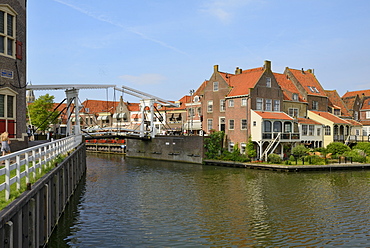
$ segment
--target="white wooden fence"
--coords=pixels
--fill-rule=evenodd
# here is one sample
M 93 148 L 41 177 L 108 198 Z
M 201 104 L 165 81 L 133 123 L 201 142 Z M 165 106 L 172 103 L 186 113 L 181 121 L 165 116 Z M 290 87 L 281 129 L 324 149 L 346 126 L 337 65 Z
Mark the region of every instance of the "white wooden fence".
M 82 135 L 77 135 L 75 136 L 70 136 L 65 138 L 42 144 L 35 146 L 0 157 L 0 163 L 5 163 L 5 167 L 0 169 L 0 176 L 5 175 L 5 182 L 0 184 L 0 192 L 5 191 L 5 201 L 9 200 L 10 194 L 10 189 L 12 184 L 16 184 L 16 190 L 21 190 L 21 179 L 26 176 L 25 183 L 26 184 L 30 182 L 30 177 L 35 178 L 37 173 L 41 173 L 42 166 L 46 167 L 51 165 L 49 163 L 59 155 L 65 154 L 78 146 L 82 141 Z M 14 169 L 16 171 L 16 175 L 12 177 L 9 176 Z M 21 171 L 21 166 L 25 165 L 25 169 Z

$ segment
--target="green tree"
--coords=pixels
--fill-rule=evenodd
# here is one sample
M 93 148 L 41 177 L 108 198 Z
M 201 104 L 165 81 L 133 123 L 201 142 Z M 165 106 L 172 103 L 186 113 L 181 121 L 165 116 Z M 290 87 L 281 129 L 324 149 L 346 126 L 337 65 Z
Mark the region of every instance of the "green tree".
M 370 155 L 370 143 L 366 142 L 360 142 L 356 144 L 353 148 L 353 149 L 357 149 L 362 150 L 367 154 Z
M 206 150 L 205 154 L 206 158 L 211 159 L 218 159 L 220 156 L 222 152 L 222 147 L 223 143 L 224 133 L 223 131 L 219 131 L 211 133 L 209 137 L 205 139 L 205 146 Z
M 250 136 L 248 142 L 246 146 L 247 152 L 247 156 L 252 159 L 253 157 L 254 159 L 257 155 L 257 153 L 254 147 L 254 145 L 251 138 Z
M 341 155 L 346 152 L 352 150 L 349 147 L 344 144 L 340 142 L 332 142 L 326 147 L 327 153 L 332 153 L 334 155 Z
M 306 155 L 309 151 L 310 150 L 303 145 L 299 145 L 295 147 L 292 150 L 292 154 L 298 157 L 301 157 Z
M 29 112 L 32 123 L 38 130 L 43 131 L 44 131 L 49 128 L 50 124 L 55 124 L 57 120 L 56 119 L 56 118 L 58 114 L 57 112 L 52 112 L 54 108 L 54 96 L 47 94 L 42 96 L 41 96 L 37 99 L 31 104 L 29 106 Z

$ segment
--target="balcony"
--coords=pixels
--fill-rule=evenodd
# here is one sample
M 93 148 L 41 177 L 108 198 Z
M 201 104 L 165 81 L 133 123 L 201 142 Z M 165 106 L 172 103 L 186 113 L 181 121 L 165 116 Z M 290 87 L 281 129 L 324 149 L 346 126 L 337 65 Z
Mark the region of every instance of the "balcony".
M 291 140 L 296 141 L 297 141 L 301 138 L 300 137 L 299 133 L 281 133 L 280 140 L 285 141 Z M 272 133 L 262 133 L 262 139 L 266 140 L 270 140 L 276 138 L 279 133 L 280 132 L 276 132 Z

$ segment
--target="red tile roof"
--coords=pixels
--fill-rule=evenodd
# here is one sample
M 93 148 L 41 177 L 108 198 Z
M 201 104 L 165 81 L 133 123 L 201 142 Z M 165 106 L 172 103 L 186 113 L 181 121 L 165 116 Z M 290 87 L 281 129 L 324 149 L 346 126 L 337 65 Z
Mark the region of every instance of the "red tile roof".
M 293 118 L 285 113 L 283 112 L 275 112 L 257 111 L 253 111 L 256 113 L 264 119 L 270 119 L 287 120 L 293 120 Z
M 303 87 L 309 95 L 314 95 L 326 97 L 326 95 L 323 88 L 316 78 L 312 73 L 308 71 L 304 71 L 295 69 L 287 68 L 293 75 Z M 311 87 L 315 87 L 318 91 L 317 93 L 314 89 L 313 92 L 310 88 Z
M 369 106 L 370 102 L 370 98 L 366 99 L 365 99 L 361 108 L 361 110 L 369 110 L 370 108 L 370 104 Z
M 314 120 L 306 118 L 298 118 L 298 122 L 302 124 L 306 124 L 317 125 L 322 125 L 322 123 L 320 123 Z
M 109 112 L 113 114 L 116 110 L 116 108 L 119 103 L 118 101 L 111 101 L 93 100 L 86 100 L 81 104 L 85 107 L 80 111 L 82 112 L 86 112 L 86 108 L 88 108 L 90 114 L 96 114 L 102 112 Z
M 363 125 L 359 122 L 355 120 L 351 119 L 347 119 L 345 120 L 349 122 L 354 126 L 361 126 Z
M 298 100 L 301 102 L 308 102 L 304 100 L 303 100 L 302 96 L 299 93 L 299 91 L 292 81 L 288 79 L 287 75 L 283 74 L 275 73 L 273 73 L 275 78 L 276 78 L 277 82 L 283 90 L 284 100 L 287 100 L 292 101 L 293 99 L 293 93 L 297 94 L 298 96 Z
M 366 96 L 370 96 L 370 90 L 360 90 L 356 91 L 348 91 L 341 97 L 344 98 L 349 97 L 353 97 L 357 95 L 362 96 L 362 95 Z
M 244 70 L 241 74 L 233 75 L 230 79 L 230 86 L 232 86 L 232 90 L 230 91 L 228 95 L 229 97 L 236 96 L 246 95 L 250 93 L 250 88 L 254 88 L 254 87 L 262 75 L 264 71 L 263 67 L 259 67 L 261 68 L 256 68 L 248 70 Z
M 310 111 L 332 122 L 336 124 L 350 124 L 349 122 L 334 115 L 328 112 L 314 111 Z
M 338 109 L 338 106 L 341 111 L 341 115 L 344 116 L 350 116 L 349 110 L 347 108 L 343 101 L 340 97 L 336 90 L 325 90 L 326 95 L 328 96 L 329 102 L 329 106 L 333 107 L 336 109 Z

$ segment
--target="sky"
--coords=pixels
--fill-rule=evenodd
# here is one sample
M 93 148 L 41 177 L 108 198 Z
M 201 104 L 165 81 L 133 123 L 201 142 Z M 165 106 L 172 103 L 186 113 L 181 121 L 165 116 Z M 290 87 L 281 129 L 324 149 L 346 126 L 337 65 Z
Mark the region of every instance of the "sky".
M 297 69 L 314 69 L 315 76 L 326 90 L 337 90 L 341 97 L 345 92 L 370 88 L 370 79 L 363 74 L 369 70 L 370 50 L 370 0 L 345 1 L 341 0 L 145 0 L 38 0 L 27 2 L 27 81 L 33 85 L 66 84 L 99 84 L 114 85 L 118 87 L 127 86 L 167 100 L 178 100 L 192 89 L 197 89 L 203 82 L 211 77 L 214 65 L 219 65 L 219 71 L 234 73 L 236 67 L 249 69 L 263 66 L 265 60 L 271 60 L 273 72 L 282 73 L 286 67 Z M 99 100 L 118 100 L 121 95 L 126 101 L 137 102 L 141 100 L 121 92 L 101 89 L 99 90 L 80 90 L 80 100 L 92 99 Z M 34 91 L 37 97 L 48 93 L 55 96 L 55 102 L 61 102 L 65 97 L 64 91 Z

